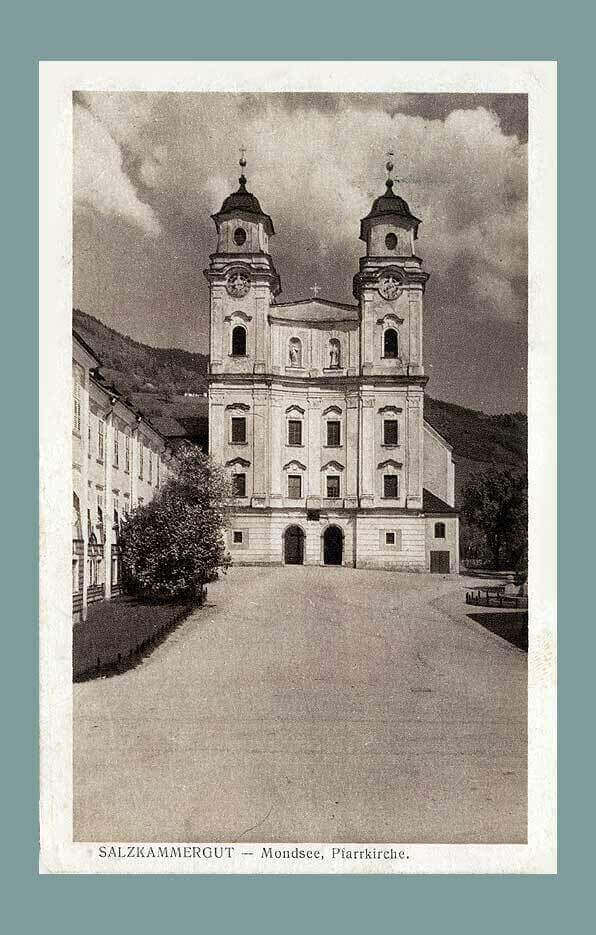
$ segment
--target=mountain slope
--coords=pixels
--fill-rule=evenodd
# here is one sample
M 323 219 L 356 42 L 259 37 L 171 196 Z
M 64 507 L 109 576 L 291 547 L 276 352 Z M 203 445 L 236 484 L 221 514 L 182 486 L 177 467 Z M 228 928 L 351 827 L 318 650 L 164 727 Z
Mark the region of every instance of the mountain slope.
M 179 349 L 154 348 L 135 341 L 106 326 L 95 318 L 78 310 L 73 311 L 73 327 L 96 352 L 102 361 L 102 373 L 147 416 L 170 416 L 181 421 L 183 425 L 206 416 L 207 402 L 202 395 L 207 389 L 208 356 Z M 456 469 L 456 505 L 460 500 L 461 491 L 473 476 L 494 466 L 525 471 L 527 459 L 527 417 L 520 413 L 491 415 L 425 396 L 425 419 L 452 445 Z M 195 397 L 183 397 L 186 392 L 200 394 Z

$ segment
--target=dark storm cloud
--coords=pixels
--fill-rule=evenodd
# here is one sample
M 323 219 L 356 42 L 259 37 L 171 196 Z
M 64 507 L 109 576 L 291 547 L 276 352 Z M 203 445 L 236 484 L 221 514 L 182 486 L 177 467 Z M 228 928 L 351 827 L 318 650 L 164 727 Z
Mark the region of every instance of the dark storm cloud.
M 277 234 L 270 247 L 284 284 L 283 301 L 309 296 L 315 280 L 327 298 L 351 302 L 351 283 L 364 247 L 358 239 L 359 221 L 384 186 L 386 151 L 393 148 L 401 193 L 423 221 L 418 249 L 431 273 L 426 302 L 426 366 L 432 377 L 429 389 L 433 394 L 490 410 L 523 408 L 526 311 L 527 307 L 526 188 L 526 101 L 521 95 L 466 95 L 192 94 L 79 94 L 75 112 L 75 303 L 120 330 L 146 342 L 205 351 L 208 326 L 208 292 L 202 274 L 214 245 L 213 213 L 237 183 L 238 146 L 247 146 L 249 186 L 272 216 Z M 516 362 L 507 371 L 502 360 Z

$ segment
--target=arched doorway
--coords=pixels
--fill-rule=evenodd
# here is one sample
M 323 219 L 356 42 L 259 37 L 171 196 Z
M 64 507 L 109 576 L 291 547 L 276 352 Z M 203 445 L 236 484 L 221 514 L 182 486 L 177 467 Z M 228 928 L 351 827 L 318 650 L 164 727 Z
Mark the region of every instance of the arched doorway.
M 284 536 L 284 560 L 285 564 L 304 564 L 304 531 L 298 526 L 291 526 L 286 529 Z
M 323 559 L 325 565 L 341 565 L 343 557 L 343 534 L 340 527 L 332 525 L 325 530 L 323 540 Z

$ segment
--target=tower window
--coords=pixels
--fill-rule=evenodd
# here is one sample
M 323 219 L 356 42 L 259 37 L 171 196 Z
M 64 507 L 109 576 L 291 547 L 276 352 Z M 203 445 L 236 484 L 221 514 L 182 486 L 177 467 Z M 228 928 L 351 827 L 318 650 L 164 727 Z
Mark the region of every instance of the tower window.
M 233 496 L 239 498 L 244 498 L 246 495 L 246 473 L 239 473 L 234 475 L 233 476 Z
M 233 533 L 233 543 L 236 544 L 242 544 L 243 540 L 243 532 L 240 530 L 234 530 Z
M 398 355 L 398 338 L 397 331 L 392 328 L 385 330 L 383 342 L 383 356 L 386 358 L 396 358 Z
M 386 419 L 383 423 L 383 443 L 387 446 L 396 446 L 398 443 L 398 422 L 394 419 Z
M 246 331 L 244 327 L 239 325 L 232 330 L 232 356 L 246 356 Z
M 445 524 L 441 522 L 436 522 L 434 529 L 434 534 L 435 538 L 439 538 L 444 539 L 445 537 L 446 529 Z
M 391 232 L 386 235 L 385 242 L 387 249 L 391 250 L 395 250 L 397 246 L 397 237 L 395 233 Z
M 383 480 L 383 496 L 387 499 L 398 499 L 398 475 L 384 475 Z
M 288 445 L 293 446 L 302 446 L 302 424 L 301 420 L 288 420 Z
M 247 237 L 246 232 L 243 228 L 239 227 L 235 231 L 233 237 L 234 241 L 237 246 L 241 246 L 245 244 Z

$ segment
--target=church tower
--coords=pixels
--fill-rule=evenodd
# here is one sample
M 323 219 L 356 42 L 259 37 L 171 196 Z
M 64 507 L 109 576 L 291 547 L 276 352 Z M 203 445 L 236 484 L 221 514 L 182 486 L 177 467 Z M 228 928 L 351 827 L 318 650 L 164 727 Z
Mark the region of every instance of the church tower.
M 264 373 L 268 370 L 269 352 L 267 345 L 267 315 L 272 300 L 281 290 L 280 280 L 269 252 L 269 239 L 275 232 L 271 218 L 263 212 L 257 198 L 247 190 L 244 172 L 246 161 L 243 155 L 240 161 L 242 173 L 239 179 L 239 188 L 225 199 L 219 212 L 212 215 L 217 231 L 216 252 L 210 256 L 210 265 L 205 274 L 210 284 L 210 373 L 215 374 L 231 374 Z
M 368 215 L 360 221 L 360 239 L 366 243 L 366 254 L 360 261 L 360 268 L 354 279 L 353 293 L 361 306 L 361 362 L 362 374 L 381 374 L 423 376 L 422 349 L 423 298 L 425 285 L 429 277 L 422 269 L 422 260 L 414 253 L 420 220 L 412 214 L 406 201 L 394 192 L 393 163 L 390 158 L 386 165 L 388 176 L 385 193 L 375 200 Z
M 366 255 L 360 260 L 359 271 L 354 278 L 353 294 L 360 304 L 360 350 L 364 397 L 374 399 L 376 408 L 380 407 L 384 414 L 383 425 L 391 417 L 395 420 L 399 443 L 388 458 L 383 459 L 371 413 L 363 406 L 361 425 L 361 506 L 373 506 L 379 503 L 379 471 L 395 471 L 399 476 L 399 508 L 419 510 L 423 506 L 423 466 L 422 462 L 424 390 L 426 382 L 422 358 L 423 296 L 428 274 L 422 270 L 422 262 L 414 250 L 420 220 L 412 214 L 406 201 L 394 192 L 393 165 L 391 154 L 386 166 L 389 175 L 384 194 L 376 198 L 368 215 L 360 221 L 360 239 L 366 243 Z

